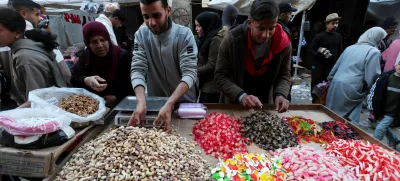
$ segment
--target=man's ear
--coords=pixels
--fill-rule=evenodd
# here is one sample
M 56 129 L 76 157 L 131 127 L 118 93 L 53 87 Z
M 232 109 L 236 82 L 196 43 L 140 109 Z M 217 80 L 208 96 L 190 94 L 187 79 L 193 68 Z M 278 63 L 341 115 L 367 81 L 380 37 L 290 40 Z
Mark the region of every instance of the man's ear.
M 253 20 L 251 19 L 250 18 L 247 22 L 249 27 L 250 27 Z
M 169 5 L 166 9 L 166 12 L 167 16 L 170 16 L 171 12 L 171 7 Z
M 28 13 L 25 9 L 23 9 L 19 11 L 19 14 L 25 19 L 27 19 Z

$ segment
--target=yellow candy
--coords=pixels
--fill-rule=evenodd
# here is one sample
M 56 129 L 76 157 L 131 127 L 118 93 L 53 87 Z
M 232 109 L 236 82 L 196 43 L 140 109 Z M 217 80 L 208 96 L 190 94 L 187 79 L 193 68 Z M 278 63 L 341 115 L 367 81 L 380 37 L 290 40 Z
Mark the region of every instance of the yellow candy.
M 236 162 L 233 160 L 229 160 L 229 164 L 234 165 L 236 165 Z
M 236 154 L 235 156 L 237 160 L 242 161 L 242 157 L 241 154 Z
M 257 159 L 261 161 L 262 159 L 263 158 L 259 155 L 258 154 Z
M 250 160 L 253 156 L 252 154 L 247 154 L 247 156 Z

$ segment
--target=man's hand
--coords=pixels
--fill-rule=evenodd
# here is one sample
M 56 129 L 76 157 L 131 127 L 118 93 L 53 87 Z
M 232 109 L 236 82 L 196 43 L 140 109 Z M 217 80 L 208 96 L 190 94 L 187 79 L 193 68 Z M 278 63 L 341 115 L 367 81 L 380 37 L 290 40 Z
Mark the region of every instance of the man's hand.
M 168 132 L 166 133 L 171 133 L 172 129 L 171 126 L 171 122 L 172 108 L 173 106 L 169 104 L 165 104 L 160 111 L 158 115 L 158 116 L 154 122 L 155 125 L 159 125 L 161 127 L 163 124 L 164 126 L 164 131 Z
M 94 90 L 98 92 L 100 92 L 104 91 L 107 87 L 106 80 L 105 80 L 99 76 L 89 76 L 91 77 L 86 77 L 84 80 L 85 84 L 90 87 Z
M 139 103 L 138 101 L 136 108 L 136 109 L 132 115 L 128 123 L 128 126 L 138 126 L 140 122 L 141 126 L 144 126 L 145 117 L 147 112 L 147 107 L 145 102 L 143 103 Z
M 263 106 L 263 105 L 259 99 L 258 98 L 258 97 L 251 95 L 245 95 L 242 99 L 242 101 L 241 102 L 244 108 L 257 108 L 261 109 Z
M 276 110 L 280 113 L 282 113 L 287 111 L 289 107 L 289 101 L 282 96 L 278 96 L 275 98 Z
M 103 97 L 105 99 L 106 105 L 106 106 L 111 108 L 116 106 L 118 104 L 118 100 L 117 100 L 116 96 L 112 95 L 108 95 Z

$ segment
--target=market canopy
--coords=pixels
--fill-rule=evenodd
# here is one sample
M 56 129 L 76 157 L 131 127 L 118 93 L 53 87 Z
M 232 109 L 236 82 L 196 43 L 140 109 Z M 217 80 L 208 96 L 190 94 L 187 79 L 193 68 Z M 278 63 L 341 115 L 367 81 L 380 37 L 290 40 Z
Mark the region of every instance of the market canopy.
M 208 3 L 208 7 L 215 9 L 223 10 L 227 5 L 233 5 L 238 8 L 239 14 L 244 15 L 248 15 L 250 11 L 251 6 L 254 0 L 210 0 L 212 1 L 207 0 L 203 0 L 203 2 L 208 1 L 204 3 Z M 315 4 L 316 0 L 274 0 L 278 3 L 283 2 L 287 2 L 291 3 L 294 8 L 299 9 L 293 14 L 296 15 L 305 10 L 311 9 L 314 4 Z
M 35 2 L 41 5 L 51 5 L 49 4 L 56 5 L 61 5 L 73 3 L 81 3 L 84 1 L 80 0 L 32 0 Z M 112 2 L 125 3 L 137 3 L 141 1 L 137 0 L 112 0 Z M 9 0 L 0 0 L 0 7 L 4 7 L 8 5 L 7 4 Z M 110 0 L 92 0 L 92 2 L 110 2 Z

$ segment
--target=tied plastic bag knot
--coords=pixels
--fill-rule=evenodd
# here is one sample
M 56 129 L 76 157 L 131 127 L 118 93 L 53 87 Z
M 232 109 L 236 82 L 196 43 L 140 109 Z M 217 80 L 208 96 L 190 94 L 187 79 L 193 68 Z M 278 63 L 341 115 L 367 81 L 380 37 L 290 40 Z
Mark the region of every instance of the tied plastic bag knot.
M 176 111 L 176 113 L 180 118 L 187 119 L 200 119 L 204 118 L 207 113 L 207 107 L 202 104 L 198 103 L 181 103 Z
M 106 112 L 105 100 L 99 96 L 81 88 L 62 88 L 50 87 L 52 88 L 47 88 L 34 90 L 29 92 L 29 96 L 28 99 L 31 103 L 32 108 L 38 108 L 46 110 L 57 114 L 66 116 L 72 119 L 73 122 L 82 123 L 99 120 L 103 117 Z M 98 109 L 96 112 L 85 117 L 80 116 L 66 111 L 60 108 L 58 105 L 63 98 L 68 98 L 74 95 L 80 95 L 87 96 L 94 99 L 99 102 Z

